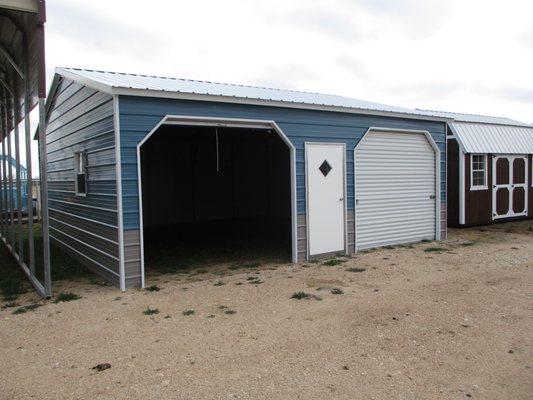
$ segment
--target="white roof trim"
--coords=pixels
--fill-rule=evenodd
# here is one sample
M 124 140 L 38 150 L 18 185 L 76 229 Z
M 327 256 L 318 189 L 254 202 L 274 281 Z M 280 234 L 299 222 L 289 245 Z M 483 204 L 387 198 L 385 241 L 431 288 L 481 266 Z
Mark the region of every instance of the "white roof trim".
M 159 77 L 67 68 L 57 68 L 55 73 L 87 86 L 111 95 L 124 95 L 204 101 L 209 101 L 269 106 L 342 112 L 437 121 L 450 121 L 452 118 L 433 115 L 424 112 L 338 96 L 249 86 L 222 84 L 218 83 Z

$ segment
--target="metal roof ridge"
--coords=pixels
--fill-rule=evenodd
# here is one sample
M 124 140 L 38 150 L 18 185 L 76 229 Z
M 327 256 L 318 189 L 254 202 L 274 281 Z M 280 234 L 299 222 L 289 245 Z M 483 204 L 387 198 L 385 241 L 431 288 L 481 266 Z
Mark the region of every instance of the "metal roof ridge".
M 56 73 L 76 76 L 86 84 L 91 81 L 97 89 L 101 90 L 105 87 L 110 89 L 109 94 L 123 94 L 115 91 L 128 90 L 137 91 L 198 95 L 203 95 L 212 97 L 231 98 L 262 102 L 269 101 L 276 103 L 298 105 L 307 108 L 315 106 L 343 110 L 357 110 L 361 112 L 382 113 L 387 115 L 419 119 L 429 119 L 437 121 L 449 121 L 454 119 L 446 116 L 433 115 L 411 108 L 402 107 L 344 96 L 294 90 L 247 85 L 232 84 L 208 81 L 151 75 L 109 71 L 71 67 L 56 67 Z M 164 88 L 143 87 L 143 88 L 130 86 L 111 81 L 105 78 L 105 74 L 128 77 L 139 77 L 169 80 L 179 82 L 189 82 L 201 84 L 250 89 L 265 90 L 288 94 L 299 94 L 303 96 L 322 96 L 326 101 L 318 102 L 311 98 L 307 101 L 300 99 L 280 99 L 249 96 L 244 94 L 238 95 L 231 95 L 220 93 L 211 93 L 207 91 L 193 92 L 184 92 L 177 90 L 170 91 Z M 93 73 L 102 74 L 101 80 L 98 76 L 88 76 Z
M 324 96 L 328 96 L 349 99 L 363 101 L 371 103 L 376 103 L 374 102 L 332 94 L 323 93 L 306 91 L 291 89 L 278 88 L 265 86 L 238 84 L 229 83 L 205 80 L 173 77 L 169 76 L 153 75 L 132 73 L 113 71 L 97 70 L 73 67 L 56 67 L 59 69 L 75 71 L 80 71 L 91 72 L 120 75 L 136 77 L 145 77 L 149 78 L 173 80 L 177 81 L 190 82 L 203 83 L 227 86 L 270 90 L 284 92 L 307 94 L 312 94 Z

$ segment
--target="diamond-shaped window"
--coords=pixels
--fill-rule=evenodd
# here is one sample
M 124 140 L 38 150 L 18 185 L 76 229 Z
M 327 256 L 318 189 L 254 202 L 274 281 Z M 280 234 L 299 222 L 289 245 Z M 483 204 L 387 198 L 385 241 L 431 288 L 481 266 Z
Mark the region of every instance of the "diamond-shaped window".
M 319 169 L 325 177 L 328 175 L 332 168 L 330 164 L 326 161 L 328 160 L 324 160 L 324 161 L 319 168 Z

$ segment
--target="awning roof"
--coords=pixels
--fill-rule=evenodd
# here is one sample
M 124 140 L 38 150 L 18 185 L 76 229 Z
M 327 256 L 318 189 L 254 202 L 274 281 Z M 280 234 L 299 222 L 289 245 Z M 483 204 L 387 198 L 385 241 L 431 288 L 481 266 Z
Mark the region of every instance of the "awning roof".
M 452 130 L 457 137 L 463 148 L 466 153 L 481 153 L 504 154 L 533 154 L 533 127 L 500 125 L 481 124 L 458 122 L 452 122 L 450 125 Z
M 14 110 L 18 112 L 21 119 L 25 114 L 24 100 L 27 94 L 28 98 L 27 110 L 34 109 L 39 97 L 45 97 L 46 93 L 44 57 L 44 33 L 45 11 L 44 0 L 0 0 L 0 100 L 1 114 L 9 117 L 7 127 L 3 116 L 2 119 L 2 135 L 12 129 Z
M 454 120 L 448 123 L 461 146 L 466 153 L 478 153 L 482 154 L 486 153 L 497 154 L 533 154 L 533 126 L 522 122 L 506 118 L 467 114 L 454 113 L 435 111 L 424 111 L 434 115 L 451 117 Z

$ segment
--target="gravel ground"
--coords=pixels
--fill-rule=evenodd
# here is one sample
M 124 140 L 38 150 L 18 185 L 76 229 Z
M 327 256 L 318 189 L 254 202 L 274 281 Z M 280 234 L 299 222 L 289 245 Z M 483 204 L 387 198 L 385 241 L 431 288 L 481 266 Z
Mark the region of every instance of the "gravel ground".
M 533 222 L 528 222 L 450 231 L 448 241 L 381 249 L 338 259 L 340 264 L 329 266 L 320 263 L 269 265 L 232 270 L 223 265 L 210 267 L 207 273 L 152 276 L 146 284 L 157 285 L 160 291 L 132 290 L 122 293 L 113 288 L 82 282 L 61 282 L 55 285 L 55 293 L 67 291 L 81 295 L 81 299 L 67 302 L 39 301 L 32 293 L 18 299 L 19 304 L 40 303 L 40 307 L 22 314 L 13 314 L 13 307 L 0 310 L 0 399 L 420 399 L 533 399 Z M 291 299 L 297 291 L 311 295 L 308 299 Z M 159 312 L 146 315 L 148 309 Z

